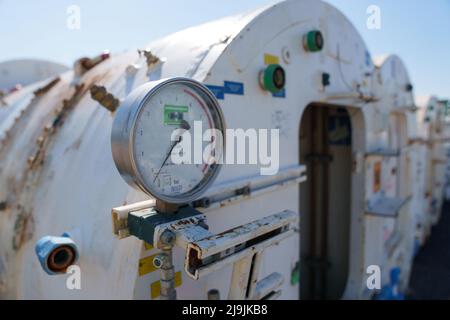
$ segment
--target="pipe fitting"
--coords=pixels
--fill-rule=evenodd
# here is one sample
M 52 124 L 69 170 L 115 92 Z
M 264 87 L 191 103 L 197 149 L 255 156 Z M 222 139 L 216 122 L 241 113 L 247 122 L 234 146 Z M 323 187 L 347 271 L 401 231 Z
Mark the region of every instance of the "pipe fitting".
M 79 251 L 74 241 L 67 236 L 63 236 L 58 237 L 54 236 L 45 236 L 36 242 L 35 250 L 40 263 L 43 269 L 47 274 L 52 275 L 61 274 L 66 272 L 67 268 L 76 263 L 79 257 Z
M 163 245 L 172 247 L 174 245 L 176 238 L 176 237 L 175 233 L 170 230 L 166 230 L 161 234 L 160 239 L 160 241 Z
M 167 254 L 162 253 L 157 255 L 156 255 L 153 260 L 153 264 L 156 268 L 161 269 L 168 264 L 169 260 L 169 258 Z

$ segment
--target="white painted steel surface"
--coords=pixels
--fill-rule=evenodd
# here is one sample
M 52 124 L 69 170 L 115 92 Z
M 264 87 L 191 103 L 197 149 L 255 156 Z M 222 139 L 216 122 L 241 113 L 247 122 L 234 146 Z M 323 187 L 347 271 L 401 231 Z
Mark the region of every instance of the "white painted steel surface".
M 123 100 L 133 89 L 146 82 L 169 77 L 189 77 L 208 85 L 224 86 L 224 81 L 240 82 L 244 87 L 244 95 L 226 93 L 220 104 L 228 128 L 278 128 L 280 133 L 280 172 L 299 166 L 299 132 L 302 113 L 312 103 L 347 107 L 352 123 L 352 151 L 354 162 L 351 180 L 351 204 L 349 273 L 344 298 L 369 298 L 372 294 L 366 287 L 366 268 L 373 264 L 381 264 L 384 286 L 392 266 L 409 269 L 412 243 L 405 241 L 399 253 L 389 253 L 385 244 L 392 234 L 399 233 L 403 242 L 419 222 L 428 229 L 432 198 L 440 206 L 440 170 L 437 164 L 431 165 L 439 152 L 429 147 L 430 141 L 443 135 L 434 129 L 441 119 L 433 114 L 429 122 L 424 123 L 426 104 L 413 113 L 412 91 L 405 90 L 409 80 L 406 70 L 398 57 L 390 57 L 375 66 L 363 39 L 342 13 L 320 0 L 285 1 L 247 14 L 223 19 L 179 32 L 148 44 L 145 48 L 164 60 L 148 72 L 146 60 L 135 51 L 113 56 L 78 78 L 70 71 L 60 76 L 61 80 L 42 96 L 34 97 L 32 92 L 45 82 L 5 97 L 8 107 L 0 107 L 0 201 L 5 204 L 0 213 L 0 298 L 99 299 L 153 299 L 160 275 L 145 263 L 158 251 L 131 237 L 119 240 L 113 236 L 110 214 L 112 208 L 149 199 L 144 193 L 131 189 L 123 180 L 115 168 L 111 153 L 110 137 L 113 115 L 89 97 L 88 87 L 93 84 L 102 85 L 117 98 Z M 284 210 L 299 212 L 299 183 L 304 179 L 267 192 L 256 194 L 205 211 L 211 232 L 219 233 Z M 34 252 L 34 243 L 44 235 L 59 235 L 69 231 L 80 248 L 81 290 L 66 290 L 66 275 L 48 276 L 40 267 Z M 299 283 L 291 283 L 291 276 L 299 259 L 299 227 L 295 235 L 265 250 L 258 278 L 262 279 L 276 272 L 283 277 L 280 299 L 299 299 Z M 231 265 L 216 271 L 195 282 L 183 273 L 184 251 L 174 248 L 175 272 L 181 272 L 182 284 L 176 288 L 179 299 L 206 299 L 209 289 L 218 289 L 224 298 L 230 290 Z M 407 197 L 404 180 L 412 184 L 410 202 L 399 215 L 401 220 L 370 217 L 365 212 L 366 203 L 374 193 L 374 166 L 377 161 L 382 163 L 381 191 L 392 197 Z M 259 165 L 224 165 L 210 192 L 222 186 L 228 188 L 258 181 L 260 169 Z M 286 71 L 286 94 L 284 98 L 275 97 L 260 88 L 258 77 L 267 60 L 278 60 Z M 322 51 L 315 53 L 305 51 L 302 44 L 304 33 L 318 29 L 324 34 L 325 45 Z M 398 141 L 399 135 L 390 128 L 390 115 L 401 114 L 406 142 Z M 390 148 L 400 150 L 399 157 L 365 156 L 369 151 Z M 330 85 L 324 87 L 321 81 L 324 71 L 330 75 Z M 424 186 L 427 180 L 434 186 L 432 195 Z M 402 273 L 403 282 L 407 282 L 408 271 Z M 411 162 L 409 169 L 404 167 L 406 157 Z M 290 59 L 283 59 L 288 51 Z M 417 237 L 423 237 L 420 229 Z

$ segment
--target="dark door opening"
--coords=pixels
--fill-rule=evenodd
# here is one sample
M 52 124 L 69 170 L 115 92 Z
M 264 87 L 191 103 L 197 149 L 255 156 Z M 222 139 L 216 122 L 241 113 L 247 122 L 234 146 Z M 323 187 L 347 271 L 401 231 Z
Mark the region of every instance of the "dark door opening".
M 301 232 L 301 268 L 300 295 L 301 299 L 341 299 L 348 280 L 350 249 L 351 188 L 352 165 L 352 133 L 351 120 L 346 109 L 323 105 L 314 104 L 307 107 L 302 118 L 300 129 L 300 162 L 307 166 L 307 181 L 301 185 L 300 192 Z

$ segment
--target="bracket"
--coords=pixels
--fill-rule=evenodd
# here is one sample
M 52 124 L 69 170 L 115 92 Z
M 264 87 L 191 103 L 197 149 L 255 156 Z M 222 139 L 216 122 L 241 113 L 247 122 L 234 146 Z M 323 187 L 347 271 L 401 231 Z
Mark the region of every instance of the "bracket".
M 175 212 L 170 214 L 157 211 L 153 202 L 145 204 L 152 206 L 144 208 L 138 205 L 128 206 L 129 210 L 125 219 L 126 206 L 113 209 L 113 217 L 114 233 L 120 238 L 128 236 L 134 236 L 162 250 L 170 250 L 171 246 L 177 246 L 185 250 L 185 271 L 192 279 L 197 280 L 211 273 L 233 264 L 233 271 L 228 298 L 233 300 L 238 299 L 274 299 L 281 293 L 277 290 L 285 280 L 279 273 L 273 273 L 258 282 L 257 278 L 264 250 L 280 242 L 293 235 L 295 231 L 294 223 L 299 219 L 297 214 L 288 210 L 265 217 L 218 234 L 211 233 L 208 229 L 205 215 L 190 206 L 182 206 Z M 172 234 L 174 238 L 168 248 L 164 235 Z M 120 219 L 118 212 L 122 213 Z

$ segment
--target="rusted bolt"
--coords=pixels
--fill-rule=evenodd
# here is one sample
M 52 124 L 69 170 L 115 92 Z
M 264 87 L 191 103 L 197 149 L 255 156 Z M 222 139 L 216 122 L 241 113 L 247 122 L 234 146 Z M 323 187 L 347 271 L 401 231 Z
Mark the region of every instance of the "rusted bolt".
M 164 245 L 173 246 L 174 242 L 175 244 L 176 237 L 174 233 L 170 230 L 166 230 L 161 234 L 160 239 L 161 243 Z
M 120 100 L 116 98 L 110 93 L 108 93 L 105 87 L 101 86 L 93 85 L 90 90 L 91 95 L 92 99 L 98 102 L 104 107 L 108 110 L 112 112 L 115 112 L 118 107 L 120 103 Z
M 144 55 L 146 59 L 148 67 L 159 62 L 160 61 L 159 57 L 158 57 L 151 52 L 152 51 L 146 50 L 138 50 L 138 53 Z
M 93 85 L 90 90 L 91 95 L 92 99 L 97 100 L 95 101 L 100 101 L 106 96 L 107 92 L 105 87 L 103 86 L 101 86 Z
M 74 64 L 74 66 L 75 74 L 79 76 L 83 75 L 84 73 L 93 68 L 110 57 L 110 54 L 108 50 L 105 50 L 103 53 L 93 58 L 84 57 L 77 60 Z

